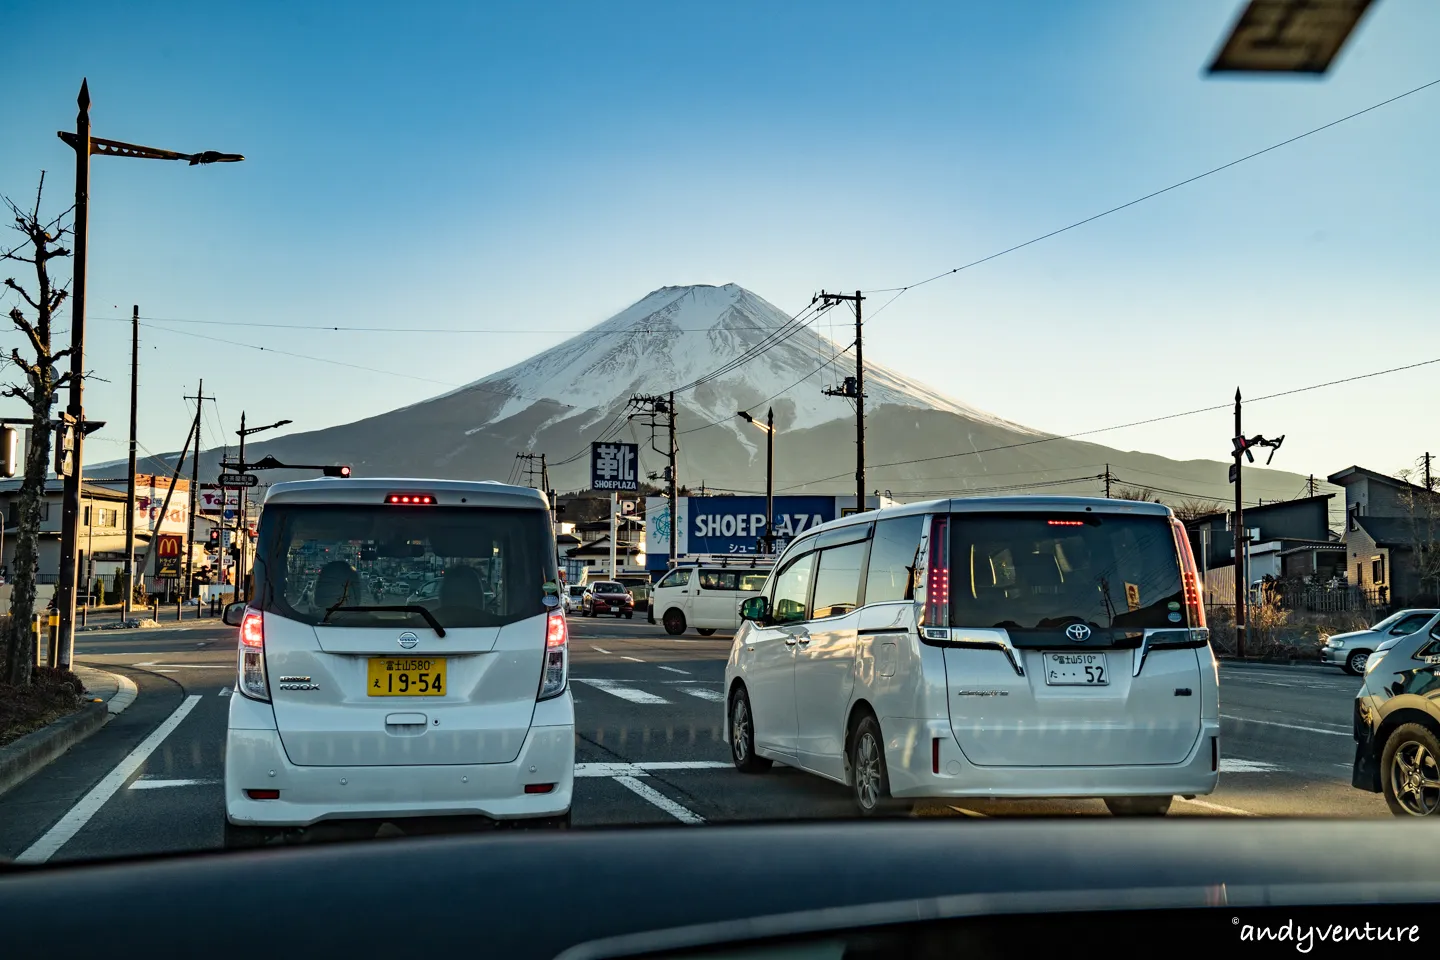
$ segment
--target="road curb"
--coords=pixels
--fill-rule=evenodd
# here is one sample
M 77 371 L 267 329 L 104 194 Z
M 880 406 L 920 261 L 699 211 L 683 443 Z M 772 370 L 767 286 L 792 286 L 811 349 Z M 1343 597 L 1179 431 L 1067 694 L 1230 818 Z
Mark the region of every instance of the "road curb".
M 121 713 L 131 705 L 138 696 L 138 687 L 131 679 L 123 675 L 112 673 L 108 674 L 116 679 L 119 689 L 106 704 L 109 715 L 113 716 Z
M 75 713 L 65 717 L 0 748 L 0 796 L 25 781 L 76 744 L 84 740 L 101 728 L 110 719 L 111 713 L 106 703 L 87 702 Z M 132 695 L 121 710 L 135 699 Z
M 1305 660 L 1274 658 L 1240 658 L 1222 655 L 1217 657 L 1218 662 L 1237 664 L 1256 664 L 1298 667 L 1323 670 L 1339 669 L 1338 665 L 1330 665 L 1314 660 Z

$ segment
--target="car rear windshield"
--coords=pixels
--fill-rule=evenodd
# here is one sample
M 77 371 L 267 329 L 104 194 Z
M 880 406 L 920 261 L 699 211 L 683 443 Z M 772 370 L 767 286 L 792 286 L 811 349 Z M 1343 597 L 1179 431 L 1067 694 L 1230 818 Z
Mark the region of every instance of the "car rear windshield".
M 612 582 L 596 582 L 592 588 L 592 592 L 606 594 L 624 592 L 624 587 L 618 583 Z
M 425 626 L 427 621 L 417 613 L 391 610 L 346 610 L 351 607 L 424 606 L 446 628 L 501 626 L 544 613 L 545 587 L 557 581 L 556 555 L 546 516 L 539 510 L 427 507 L 423 509 L 360 505 L 278 505 L 267 506 L 260 525 L 255 570 L 256 595 L 263 610 L 306 623 L 356 627 Z
M 1016 630 L 1054 630 L 1078 621 L 1102 628 L 1155 628 L 1184 626 L 1183 592 L 1177 546 L 1167 517 L 1084 513 L 1023 513 L 1007 514 L 955 514 L 951 516 L 950 591 L 951 625 Z

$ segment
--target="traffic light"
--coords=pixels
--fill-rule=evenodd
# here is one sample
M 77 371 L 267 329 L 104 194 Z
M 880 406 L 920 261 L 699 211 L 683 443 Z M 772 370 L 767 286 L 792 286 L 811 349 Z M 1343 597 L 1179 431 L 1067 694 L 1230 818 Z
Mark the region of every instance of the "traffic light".
M 340 465 L 336 466 L 327 466 L 323 467 L 323 475 L 329 477 L 335 477 L 348 478 L 351 474 L 351 468 L 347 465 Z
M 1242 436 L 1232 438 L 1232 443 L 1234 447 L 1234 455 L 1244 454 L 1250 462 L 1254 462 L 1254 456 L 1250 446 L 1250 441 L 1246 438 Z
M 19 432 L 12 426 L 0 426 L 0 474 L 7 478 L 15 476 L 20 469 Z
M 221 543 L 221 530 L 217 527 L 213 527 L 209 532 L 207 549 L 213 551 L 218 549 Z

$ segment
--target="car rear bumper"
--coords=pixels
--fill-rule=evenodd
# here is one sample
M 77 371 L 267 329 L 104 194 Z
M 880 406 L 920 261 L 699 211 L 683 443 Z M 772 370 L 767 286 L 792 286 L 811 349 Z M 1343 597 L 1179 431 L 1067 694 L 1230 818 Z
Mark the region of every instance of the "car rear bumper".
M 329 820 L 448 816 L 482 816 L 500 820 L 559 816 L 571 808 L 574 767 L 574 723 L 531 727 L 517 760 L 504 764 L 411 766 L 301 767 L 290 764 L 275 729 L 229 729 L 227 736 L 224 779 L 227 818 L 234 825 L 302 827 Z M 278 789 L 278 800 L 251 800 L 246 789 Z M 554 784 L 548 793 L 527 794 L 524 790 L 529 784 Z
M 1188 756 L 1178 764 L 1055 767 L 983 766 L 972 764 L 962 753 L 947 720 L 919 720 L 883 717 L 881 725 L 886 741 L 886 760 L 892 796 L 910 799 L 964 797 L 1029 798 L 1083 798 L 1140 796 L 1198 796 L 1213 793 L 1218 783 L 1218 771 L 1212 768 L 1212 737 L 1217 741 L 1214 765 L 1218 766 L 1219 721 L 1202 720 L 1200 733 Z M 934 773 L 933 740 L 940 739 L 940 773 Z

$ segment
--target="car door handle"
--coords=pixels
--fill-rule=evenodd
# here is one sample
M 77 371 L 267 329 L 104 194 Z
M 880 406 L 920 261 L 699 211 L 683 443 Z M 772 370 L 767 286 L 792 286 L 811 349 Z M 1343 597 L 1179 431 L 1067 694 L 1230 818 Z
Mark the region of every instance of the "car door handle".
M 793 646 L 797 644 L 808 644 L 811 639 L 807 632 L 799 634 L 788 636 L 785 642 L 787 646 Z

